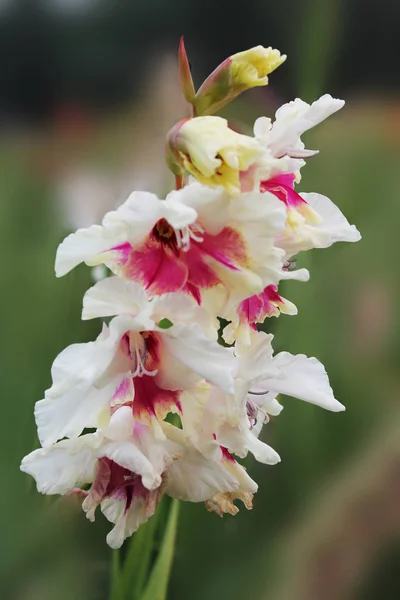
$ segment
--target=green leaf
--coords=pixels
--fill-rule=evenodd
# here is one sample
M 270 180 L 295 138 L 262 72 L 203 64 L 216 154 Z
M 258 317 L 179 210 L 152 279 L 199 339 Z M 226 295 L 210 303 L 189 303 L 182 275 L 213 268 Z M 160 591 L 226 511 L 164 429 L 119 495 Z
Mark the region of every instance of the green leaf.
M 172 565 L 174 552 L 178 518 L 179 501 L 173 500 L 171 506 L 167 525 L 159 554 L 152 571 L 148 583 L 140 600 L 166 600 L 170 573 Z

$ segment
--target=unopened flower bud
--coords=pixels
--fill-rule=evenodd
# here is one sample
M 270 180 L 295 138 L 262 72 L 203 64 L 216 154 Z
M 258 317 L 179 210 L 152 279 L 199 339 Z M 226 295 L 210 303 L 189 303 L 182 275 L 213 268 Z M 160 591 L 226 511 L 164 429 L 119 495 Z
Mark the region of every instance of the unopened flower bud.
M 268 84 L 268 75 L 272 72 L 286 60 L 286 55 L 281 55 L 279 50 L 257 46 L 248 50 L 233 55 L 220 64 L 201 86 L 196 95 L 195 104 L 197 115 L 208 115 L 216 112 L 244 91 L 251 88 Z
M 222 118 L 213 116 L 205 116 L 181 121 L 171 129 L 167 136 L 167 164 L 176 175 L 181 168 L 186 170 L 202 184 L 210 186 L 222 186 L 231 194 L 237 194 L 243 191 L 246 173 L 261 165 L 266 151 L 254 138 L 237 133 L 229 128 L 226 120 Z

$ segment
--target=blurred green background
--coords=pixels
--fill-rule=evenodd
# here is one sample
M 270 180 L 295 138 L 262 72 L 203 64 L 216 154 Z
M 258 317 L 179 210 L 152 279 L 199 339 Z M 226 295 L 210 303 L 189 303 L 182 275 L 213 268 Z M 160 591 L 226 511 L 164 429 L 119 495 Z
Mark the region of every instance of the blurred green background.
M 267 322 L 267 329 L 275 334 L 275 349 L 316 356 L 325 364 L 338 399 L 348 407 L 346 413 L 332 414 L 299 401 L 283 398 L 285 409 L 263 432 L 282 457 L 282 463 L 270 468 L 248 460 L 245 466 L 260 485 L 253 511 L 221 520 L 207 513 L 202 505 L 182 504 L 176 555 L 169 596 L 173 600 L 240 600 L 397 600 L 400 596 L 400 431 L 399 390 L 400 323 L 396 309 L 400 292 L 397 251 L 400 210 L 397 187 L 399 163 L 400 107 L 398 64 L 398 36 L 400 5 L 392 0 L 332 0 L 219 2 L 58 0 L 3 0 L 0 5 L 0 232 L 2 280 L 1 386 L 3 409 L 1 444 L 2 487 L 0 589 L 3 597 L 18 600 L 106 600 L 111 553 L 104 542 L 108 525 L 99 514 L 95 526 L 86 521 L 76 498 L 48 498 L 35 493 L 34 483 L 18 470 L 21 457 L 37 445 L 32 407 L 50 384 L 50 367 L 55 355 L 69 343 L 90 340 L 98 330 L 98 323 L 80 323 L 81 296 L 92 281 L 89 269 L 82 267 L 59 281 L 53 275 L 54 252 L 66 232 L 97 221 L 135 187 L 164 193 L 170 181 L 163 163 L 163 135 L 187 110 L 178 90 L 175 57 L 179 36 L 184 33 L 197 84 L 227 55 L 258 44 L 271 45 L 288 54 L 288 61 L 271 77 L 270 87 L 252 91 L 229 108 L 228 116 L 245 129 L 258 115 L 272 116 L 279 105 L 298 96 L 310 102 L 326 91 L 347 100 L 345 109 L 307 135 L 307 146 L 322 151 L 304 169 L 300 190 L 326 193 L 359 228 L 364 238 L 357 245 L 341 245 L 300 256 L 299 265 L 311 269 L 310 283 L 286 282 L 282 293 L 297 304 L 300 315 Z

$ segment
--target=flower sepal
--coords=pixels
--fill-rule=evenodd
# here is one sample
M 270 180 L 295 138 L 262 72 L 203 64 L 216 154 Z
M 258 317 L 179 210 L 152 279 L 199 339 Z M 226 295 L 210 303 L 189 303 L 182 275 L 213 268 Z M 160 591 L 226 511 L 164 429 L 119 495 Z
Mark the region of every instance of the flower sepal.
M 184 42 L 184 37 L 182 36 L 180 40 L 178 55 L 178 62 L 179 74 L 182 92 L 184 97 L 187 102 L 193 105 L 195 101 L 195 90 L 191 72 L 190 66 L 187 55 Z

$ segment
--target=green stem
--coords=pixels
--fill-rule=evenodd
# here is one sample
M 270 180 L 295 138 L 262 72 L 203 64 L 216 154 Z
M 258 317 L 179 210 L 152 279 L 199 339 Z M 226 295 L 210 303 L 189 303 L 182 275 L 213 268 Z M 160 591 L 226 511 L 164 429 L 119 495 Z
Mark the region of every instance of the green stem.
M 142 525 L 129 541 L 129 546 L 122 565 L 120 551 L 116 550 L 112 551 L 111 579 L 110 600 L 165 600 L 174 554 L 179 504 L 176 500 L 167 502 L 165 497 L 157 509 L 155 515 Z M 155 543 L 156 533 L 161 541 L 159 549 Z M 152 567 L 154 553 L 156 555 L 156 559 Z
M 111 581 L 110 600 L 124 600 L 122 586 L 120 559 L 120 550 L 112 550 L 111 576 Z

